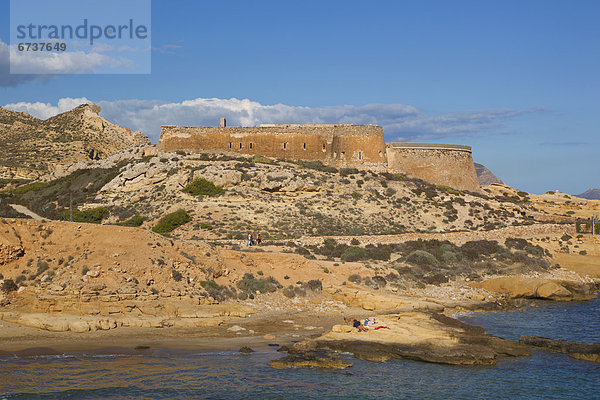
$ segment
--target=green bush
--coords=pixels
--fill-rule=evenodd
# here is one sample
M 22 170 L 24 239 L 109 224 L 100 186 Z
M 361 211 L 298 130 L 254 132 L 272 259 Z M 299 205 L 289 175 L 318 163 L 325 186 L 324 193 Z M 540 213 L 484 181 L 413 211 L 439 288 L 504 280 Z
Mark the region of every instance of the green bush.
M 354 168 L 341 168 L 339 171 L 340 175 L 342 176 L 346 176 L 356 174 L 359 172 L 358 169 Z
M 543 257 L 544 255 L 544 250 L 541 246 L 537 245 L 529 245 L 527 246 L 526 246 L 525 250 L 527 253 L 532 255 L 536 257 Z
M 216 186 L 211 182 L 203 178 L 196 178 L 185 187 L 182 191 L 190 194 L 195 196 L 208 195 L 216 195 L 221 193 L 223 189 L 221 186 Z
M 255 163 L 270 164 L 274 164 L 275 162 L 269 158 L 266 157 L 258 154 L 256 155 L 254 155 L 251 161 Z
M 359 247 L 354 246 L 352 247 L 348 247 L 341 255 L 341 259 L 345 261 L 356 261 L 365 259 L 368 257 L 368 253 L 366 249 Z
M 460 247 L 466 257 L 473 260 L 477 259 L 484 255 L 491 255 L 499 252 L 501 248 L 496 241 L 480 240 L 476 241 L 471 241 L 467 242 Z
M 105 207 L 96 207 L 98 208 L 89 209 L 81 211 L 77 210 L 73 210 L 73 222 L 92 223 L 101 223 L 103 219 L 109 215 L 109 210 Z M 68 209 L 64 214 L 65 219 L 68 220 L 70 219 L 70 213 Z
M 254 293 L 257 291 L 261 293 L 271 293 L 282 287 L 280 283 L 272 277 L 256 279 L 252 273 L 246 273 L 241 280 L 236 283 L 237 287 L 244 292 L 250 293 Z
M 138 227 L 142 225 L 144 220 L 144 218 L 140 215 L 135 215 L 127 220 L 117 223 L 117 225 L 121 226 L 134 227 Z
M 442 253 L 441 260 L 442 261 L 447 264 L 454 264 L 458 262 L 458 258 L 456 254 L 454 252 L 448 251 L 446 251 Z
M 239 295 L 234 288 L 220 285 L 213 280 L 207 281 L 201 281 L 200 284 L 204 290 L 208 293 L 208 295 L 219 301 L 223 301 L 229 298 L 245 300 L 249 296 L 245 295 Z
M 311 254 L 309 250 L 301 246 L 299 246 L 293 251 L 298 254 L 304 256 L 310 256 Z
M 319 280 L 309 280 L 308 282 L 302 285 L 302 288 L 317 292 L 322 290 L 322 282 Z
M 27 185 L 16 188 L 10 191 L 13 194 L 17 195 L 21 195 L 31 191 L 36 191 L 45 187 L 48 186 L 48 182 L 36 182 Z
M 396 245 L 380 244 L 376 246 L 368 245 L 364 248 L 357 247 L 344 244 L 338 244 L 333 238 L 328 238 L 323 241 L 323 246 L 319 247 L 315 245 L 308 246 L 315 254 L 319 254 L 331 258 L 339 257 L 346 261 L 356 261 L 360 259 L 385 260 L 389 260 L 392 253 L 396 249 Z M 355 243 L 359 241 L 353 241 L 350 243 Z
M 448 277 L 441 273 L 437 273 L 430 275 L 426 276 L 423 278 L 424 280 L 427 284 L 438 285 L 445 283 L 449 281 Z
M 167 233 L 172 231 L 178 227 L 188 222 L 192 219 L 188 213 L 184 209 L 180 209 L 172 213 L 166 215 L 161 218 L 157 224 L 151 229 L 156 233 Z
M 362 279 L 360 275 L 356 274 L 352 274 L 348 277 L 348 281 L 358 284 L 360 284 L 362 281 Z
M 177 282 L 181 281 L 183 279 L 183 275 L 178 271 L 176 269 L 172 269 L 172 275 L 173 279 Z
M 356 200 L 361 199 L 362 197 L 362 195 L 360 193 L 354 192 L 352 194 L 351 192 L 351 197 Z
M 434 266 L 439 264 L 439 262 L 434 255 L 423 250 L 415 250 L 405 257 L 405 259 L 408 263 L 423 266 Z
M 337 168 L 324 165 L 321 161 L 300 161 L 296 163 L 303 167 L 323 172 L 333 173 L 337 173 L 338 169 Z
M 5 279 L 2 285 L 2 291 L 4 291 L 6 293 L 13 292 L 11 291 L 16 291 L 18 288 L 17 284 L 11 279 Z
M 296 295 L 293 284 L 283 289 L 283 295 L 289 298 L 294 298 Z
M 443 185 L 438 185 L 435 187 L 439 190 L 444 191 L 449 194 L 452 194 L 459 195 L 463 193 L 449 186 Z
M 378 288 L 382 288 L 386 286 L 387 284 L 387 280 L 382 276 L 377 275 L 372 277 L 372 281 L 376 284 L 377 284 Z
M 505 245 L 507 248 L 519 250 L 524 250 L 529 244 L 526 239 L 516 238 L 507 238 L 505 241 Z

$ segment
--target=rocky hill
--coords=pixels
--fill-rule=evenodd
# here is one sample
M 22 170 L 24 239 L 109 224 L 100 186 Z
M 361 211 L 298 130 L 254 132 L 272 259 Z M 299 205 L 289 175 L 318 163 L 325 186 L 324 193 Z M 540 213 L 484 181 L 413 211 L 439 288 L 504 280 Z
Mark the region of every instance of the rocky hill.
M 575 196 L 581 198 L 593 200 L 600 200 L 600 188 L 590 188 L 585 192 Z
M 574 219 L 599 212 L 600 203 L 555 192 L 535 196 L 500 184 L 487 185 L 480 194 L 461 191 L 402 175 L 329 167 L 319 163 L 212 153 L 156 153 L 154 148 L 120 150 L 104 159 L 75 162 L 44 176 L 43 181 L 0 189 L 0 218 L 0 242 L 0 319 L 5 325 L 75 333 L 136 328 L 172 328 L 179 342 L 181 332 L 197 337 L 222 338 L 261 336 L 270 343 L 292 343 L 303 337 L 321 334 L 348 316 L 364 317 L 374 312 L 457 312 L 485 307 L 499 307 L 508 298 L 587 299 L 598 283 L 600 258 L 598 237 L 575 234 Z M 19 204 L 52 221 L 12 219 L 13 204 Z M 244 242 L 249 232 L 262 233 L 263 243 L 250 247 Z
M 134 132 L 111 123 L 98 115 L 100 107 L 93 104 L 85 104 L 46 120 L 41 120 L 21 112 L 16 112 L 0 107 L 0 165 L 0 179 L 22 179 L 33 180 L 58 168 L 78 161 L 102 159 L 120 150 L 150 144 L 149 139 L 140 132 Z
M 503 184 L 503 181 L 497 177 L 487 168 L 481 164 L 475 163 L 475 168 L 478 180 L 481 185 L 488 185 L 496 183 L 497 184 Z
M 246 158 L 235 155 L 203 153 L 192 154 L 160 153 L 153 157 L 144 157 L 143 152 L 126 150 L 97 163 L 77 163 L 80 169 L 64 169 L 69 174 L 42 184 L 33 184 L 0 195 L 5 202 L 20 203 L 46 218 L 64 219 L 72 197 L 75 209 L 81 211 L 103 207 L 107 210 L 101 218 L 105 223 L 119 223 L 138 215 L 143 221 L 142 227 L 152 228 L 162 216 L 179 209 L 185 209 L 193 220 L 172 234 L 187 239 L 242 240 L 250 231 L 262 233 L 264 238 L 295 239 L 305 236 L 345 236 L 395 234 L 409 232 L 440 232 L 489 230 L 505 226 L 531 224 L 537 219 L 557 219 L 540 212 L 534 207 L 527 194 L 507 187 L 489 188 L 482 193 L 469 193 L 396 174 L 380 173 L 354 169 L 334 169 L 318 163 L 299 163 L 262 157 Z M 209 187 L 195 193 L 189 189 L 199 182 Z

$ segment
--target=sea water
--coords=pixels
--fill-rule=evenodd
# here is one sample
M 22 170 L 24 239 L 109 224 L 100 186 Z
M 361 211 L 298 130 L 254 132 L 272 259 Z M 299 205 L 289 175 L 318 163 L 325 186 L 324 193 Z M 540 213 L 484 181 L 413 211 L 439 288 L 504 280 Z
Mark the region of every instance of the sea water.
M 234 352 L 200 352 L 153 349 L 141 355 L 76 353 L 57 356 L 7 357 L 0 361 L 0 399 L 205 399 L 363 399 L 367 398 L 390 399 L 412 398 L 417 399 L 600 399 L 600 364 L 573 359 L 564 354 L 533 350 L 533 356 L 503 359 L 495 366 L 460 367 L 399 360 L 376 363 L 352 359 L 354 366 L 345 370 L 329 371 L 299 368 L 276 370 L 268 366 L 268 361 L 283 356 L 267 346 L 247 356 Z M 551 303 L 539 302 L 523 311 L 494 313 L 479 313 L 458 317 L 465 322 L 485 327 L 492 334 L 515 340 L 523 333 L 577 341 L 600 342 L 600 299 L 587 302 L 567 303 Z

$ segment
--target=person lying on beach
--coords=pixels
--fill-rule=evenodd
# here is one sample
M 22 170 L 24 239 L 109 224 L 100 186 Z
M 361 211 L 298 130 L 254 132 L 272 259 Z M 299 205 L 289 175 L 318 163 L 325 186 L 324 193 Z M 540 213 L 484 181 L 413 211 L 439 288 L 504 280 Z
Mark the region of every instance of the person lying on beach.
M 369 330 L 361 324 L 361 322 L 355 319 L 354 320 L 352 326 L 360 331 L 361 331 L 365 332 Z

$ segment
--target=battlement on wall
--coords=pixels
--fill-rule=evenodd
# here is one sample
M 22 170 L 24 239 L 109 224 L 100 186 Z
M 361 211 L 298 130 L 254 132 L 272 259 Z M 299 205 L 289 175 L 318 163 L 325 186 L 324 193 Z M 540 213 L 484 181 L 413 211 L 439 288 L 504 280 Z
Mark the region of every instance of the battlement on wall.
M 330 136 L 374 136 L 383 138 L 383 129 L 376 125 L 331 124 L 263 124 L 254 127 L 220 126 L 216 127 L 210 126 L 201 127 L 195 126 L 185 126 L 163 125 L 159 142 L 169 135 L 204 134 L 212 134 L 216 133 L 244 135 L 269 134 L 279 135 L 284 134 L 308 134 Z
M 450 150 L 465 151 L 471 153 L 473 149 L 469 146 L 463 145 L 450 144 L 428 143 L 397 142 L 392 142 L 390 143 L 386 143 L 386 147 L 390 148 L 409 149 L 437 150 Z

